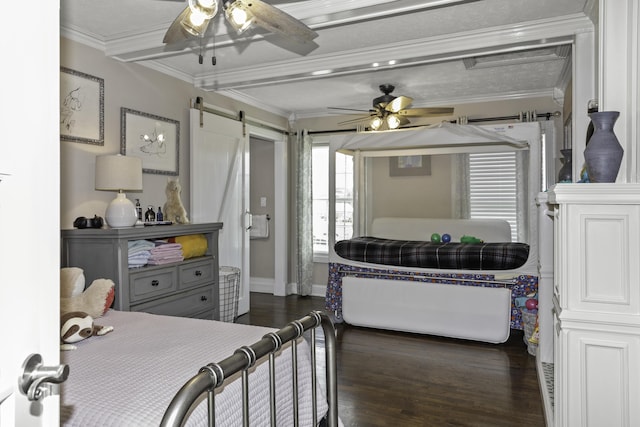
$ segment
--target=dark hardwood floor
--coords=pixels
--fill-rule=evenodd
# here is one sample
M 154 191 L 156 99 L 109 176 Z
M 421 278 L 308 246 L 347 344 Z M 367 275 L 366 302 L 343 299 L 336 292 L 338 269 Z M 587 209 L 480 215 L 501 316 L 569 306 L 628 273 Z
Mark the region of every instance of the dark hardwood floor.
M 545 426 L 542 406 L 535 368 L 535 358 L 527 353 L 521 331 L 513 331 L 507 343 L 497 345 L 422 335 L 363 328 L 337 324 L 338 389 L 339 415 L 345 426 L 485 426 L 490 427 Z M 324 309 L 324 299 L 320 297 L 277 297 L 266 294 L 251 293 L 250 313 L 238 317 L 238 323 L 251 324 L 278 328 L 312 311 Z

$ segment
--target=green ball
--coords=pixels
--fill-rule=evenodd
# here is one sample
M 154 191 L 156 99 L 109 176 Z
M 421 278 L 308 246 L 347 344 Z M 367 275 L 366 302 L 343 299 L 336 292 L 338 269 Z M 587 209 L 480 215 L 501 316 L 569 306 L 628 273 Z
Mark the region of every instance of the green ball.
M 441 242 L 441 238 L 440 234 L 436 233 L 433 233 L 430 238 L 431 242 L 437 243 Z

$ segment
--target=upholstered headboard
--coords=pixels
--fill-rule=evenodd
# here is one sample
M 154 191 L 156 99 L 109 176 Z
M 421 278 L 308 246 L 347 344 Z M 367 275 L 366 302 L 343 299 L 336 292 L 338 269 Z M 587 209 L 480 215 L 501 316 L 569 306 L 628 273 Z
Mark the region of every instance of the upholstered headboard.
M 381 238 L 405 240 L 430 240 L 432 233 L 449 234 L 454 242 L 458 242 L 463 235 L 476 237 L 486 242 L 511 242 L 511 229 L 508 221 L 495 219 L 452 219 L 430 218 L 404 218 L 382 217 L 373 220 L 370 235 Z

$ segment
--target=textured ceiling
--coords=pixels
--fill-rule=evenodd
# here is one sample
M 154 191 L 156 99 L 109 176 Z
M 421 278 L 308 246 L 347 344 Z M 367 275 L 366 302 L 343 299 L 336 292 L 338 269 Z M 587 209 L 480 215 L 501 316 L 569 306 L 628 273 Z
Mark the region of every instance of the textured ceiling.
M 456 102 L 536 96 L 561 96 L 570 75 L 570 47 L 574 34 L 591 30 L 591 23 L 585 13 L 589 0 L 434 0 L 430 1 L 348 0 L 266 1 L 303 21 L 320 35 L 312 43 L 300 44 L 258 29 L 239 37 L 224 20 L 221 13 L 213 20 L 206 38 L 177 46 L 164 46 L 162 39 L 171 22 L 186 7 L 186 2 L 166 0 L 62 0 L 61 5 L 61 35 L 104 51 L 106 55 L 122 61 L 135 62 L 189 82 L 207 91 L 214 91 L 285 116 L 309 117 L 329 114 L 328 106 L 368 110 L 380 84 L 391 83 L 397 87 L 393 94 L 412 96 L 414 107 L 433 106 Z M 215 45 L 216 66 L 210 64 Z M 199 52 L 204 53 L 203 65 L 198 62 Z

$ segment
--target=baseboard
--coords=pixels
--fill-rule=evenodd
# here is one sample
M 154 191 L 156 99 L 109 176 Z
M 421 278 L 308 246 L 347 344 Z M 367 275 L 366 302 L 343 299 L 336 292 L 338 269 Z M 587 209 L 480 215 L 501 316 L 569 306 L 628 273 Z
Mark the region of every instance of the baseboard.
M 260 293 L 274 294 L 274 279 L 267 278 L 250 277 L 250 291 Z M 311 295 L 317 297 L 326 297 L 326 285 L 314 284 L 312 287 L 312 291 Z M 286 286 L 286 295 L 293 295 L 297 294 L 297 283 L 288 283 Z
M 269 278 L 251 277 L 250 280 L 250 291 L 253 292 L 263 293 L 274 294 L 275 281 L 273 278 Z

